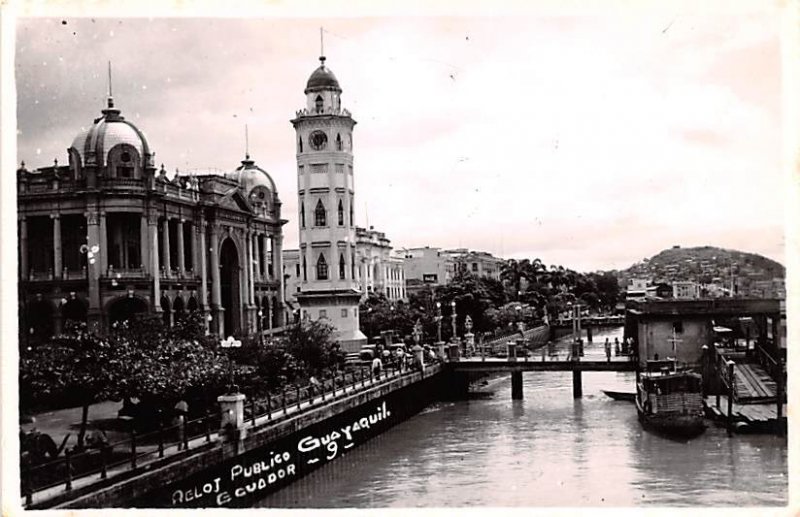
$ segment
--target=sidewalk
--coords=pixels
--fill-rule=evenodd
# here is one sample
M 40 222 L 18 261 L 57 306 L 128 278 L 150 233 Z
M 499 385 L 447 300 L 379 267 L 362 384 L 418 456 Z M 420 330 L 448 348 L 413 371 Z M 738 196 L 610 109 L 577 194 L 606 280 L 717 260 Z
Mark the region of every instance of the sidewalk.
M 67 434 L 71 434 L 67 446 L 72 446 L 76 444 L 81 422 L 82 407 L 74 407 L 33 414 L 35 421 L 31 423 L 20 424 L 20 429 L 27 432 L 34 428 L 40 432 L 50 435 L 58 446 L 63 439 Z M 94 427 L 92 422 L 100 422 L 106 420 L 115 420 L 122 406 L 122 402 L 106 401 L 90 405 L 88 416 L 87 435 Z M 106 430 L 109 441 L 117 441 L 127 438 L 127 433 Z

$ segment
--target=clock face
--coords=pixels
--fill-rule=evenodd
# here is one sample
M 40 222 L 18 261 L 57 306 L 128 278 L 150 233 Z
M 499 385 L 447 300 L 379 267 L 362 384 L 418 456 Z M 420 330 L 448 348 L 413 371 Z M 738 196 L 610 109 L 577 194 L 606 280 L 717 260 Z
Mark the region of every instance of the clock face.
M 309 140 L 311 145 L 313 149 L 318 150 L 324 149 L 327 143 L 327 137 L 325 133 L 321 131 L 315 131 L 310 134 Z

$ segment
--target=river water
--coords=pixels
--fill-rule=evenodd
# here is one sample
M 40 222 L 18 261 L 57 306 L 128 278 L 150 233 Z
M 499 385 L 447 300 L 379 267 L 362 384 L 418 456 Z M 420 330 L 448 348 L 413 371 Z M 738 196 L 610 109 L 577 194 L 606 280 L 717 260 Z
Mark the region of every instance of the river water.
M 728 435 L 711 423 L 705 434 L 686 443 L 669 440 L 641 429 L 633 403 L 613 401 L 602 394 L 601 389 L 633 391 L 634 373 L 599 372 L 583 373 L 584 398 L 573 400 L 570 372 L 529 372 L 523 374 L 524 400 L 512 401 L 510 375 L 493 380 L 489 386 L 496 394 L 490 399 L 438 403 L 256 504 L 260 507 L 289 508 L 524 506 L 719 506 L 786 505 L 788 496 L 786 439 L 770 435 Z M 586 346 L 587 357 L 602 354 L 604 337 L 621 337 L 621 328 L 595 334 L 594 343 Z

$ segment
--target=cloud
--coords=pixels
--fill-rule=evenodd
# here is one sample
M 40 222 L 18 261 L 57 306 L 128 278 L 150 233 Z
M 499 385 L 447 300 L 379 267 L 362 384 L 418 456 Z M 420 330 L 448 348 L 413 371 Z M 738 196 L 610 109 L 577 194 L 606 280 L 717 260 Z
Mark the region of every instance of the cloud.
M 295 136 L 289 121 L 305 103 L 303 89 L 319 54 L 318 27 L 324 25 L 327 62 L 343 86 L 343 102 L 358 122 L 354 134 L 357 223 L 384 230 L 395 246 L 467 246 L 503 254 L 527 253 L 578 268 L 621 267 L 673 244 L 725 244 L 782 258 L 783 207 L 781 202 L 779 85 L 781 77 L 777 19 L 773 14 L 694 16 L 632 11 L 626 15 L 402 18 L 268 19 L 71 19 L 20 18 L 17 35 L 18 155 L 33 167 L 66 160 L 66 149 L 80 129 L 91 123 L 105 104 L 107 60 L 113 61 L 115 104 L 145 132 L 151 147 L 168 170 L 202 168 L 234 169 L 244 156 L 244 124 L 249 126 L 250 154 L 276 181 L 287 219 L 285 247 L 297 246 Z

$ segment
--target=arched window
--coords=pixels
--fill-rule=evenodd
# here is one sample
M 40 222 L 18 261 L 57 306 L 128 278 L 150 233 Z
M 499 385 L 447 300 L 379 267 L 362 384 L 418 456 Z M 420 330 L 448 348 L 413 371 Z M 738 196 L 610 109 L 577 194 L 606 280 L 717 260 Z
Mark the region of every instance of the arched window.
M 354 224 L 354 217 L 353 204 L 353 200 L 351 196 L 351 200 L 349 209 L 349 213 L 350 225 L 353 226 Z
M 336 147 L 338 151 L 342 151 L 343 149 L 343 145 L 342 140 L 340 134 L 337 133 L 336 140 Z
M 303 281 L 307 281 L 307 264 L 306 259 L 307 258 L 303 257 L 303 267 L 302 265 L 303 271 Z
M 316 265 L 317 273 L 317 280 L 328 280 L 328 267 L 323 255 L 320 254 Z
M 345 280 L 345 260 L 343 254 L 340 254 L 339 267 L 339 278 L 343 280 L 344 278 Z
M 315 209 L 315 226 L 327 226 L 326 217 L 326 211 L 323 205 L 319 199 Z
M 341 199 L 339 199 L 338 204 L 338 225 L 343 227 L 344 223 L 344 211 L 343 204 Z
M 302 137 L 300 137 L 299 140 L 299 151 L 302 152 L 303 152 L 303 144 Z
M 305 228 L 305 215 L 304 204 L 302 201 L 300 206 L 300 210 L 301 228 Z
M 321 95 L 318 95 L 315 100 L 315 104 L 316 110 L 317 113 L 321 113 L 323 109 L 323 99 Z

